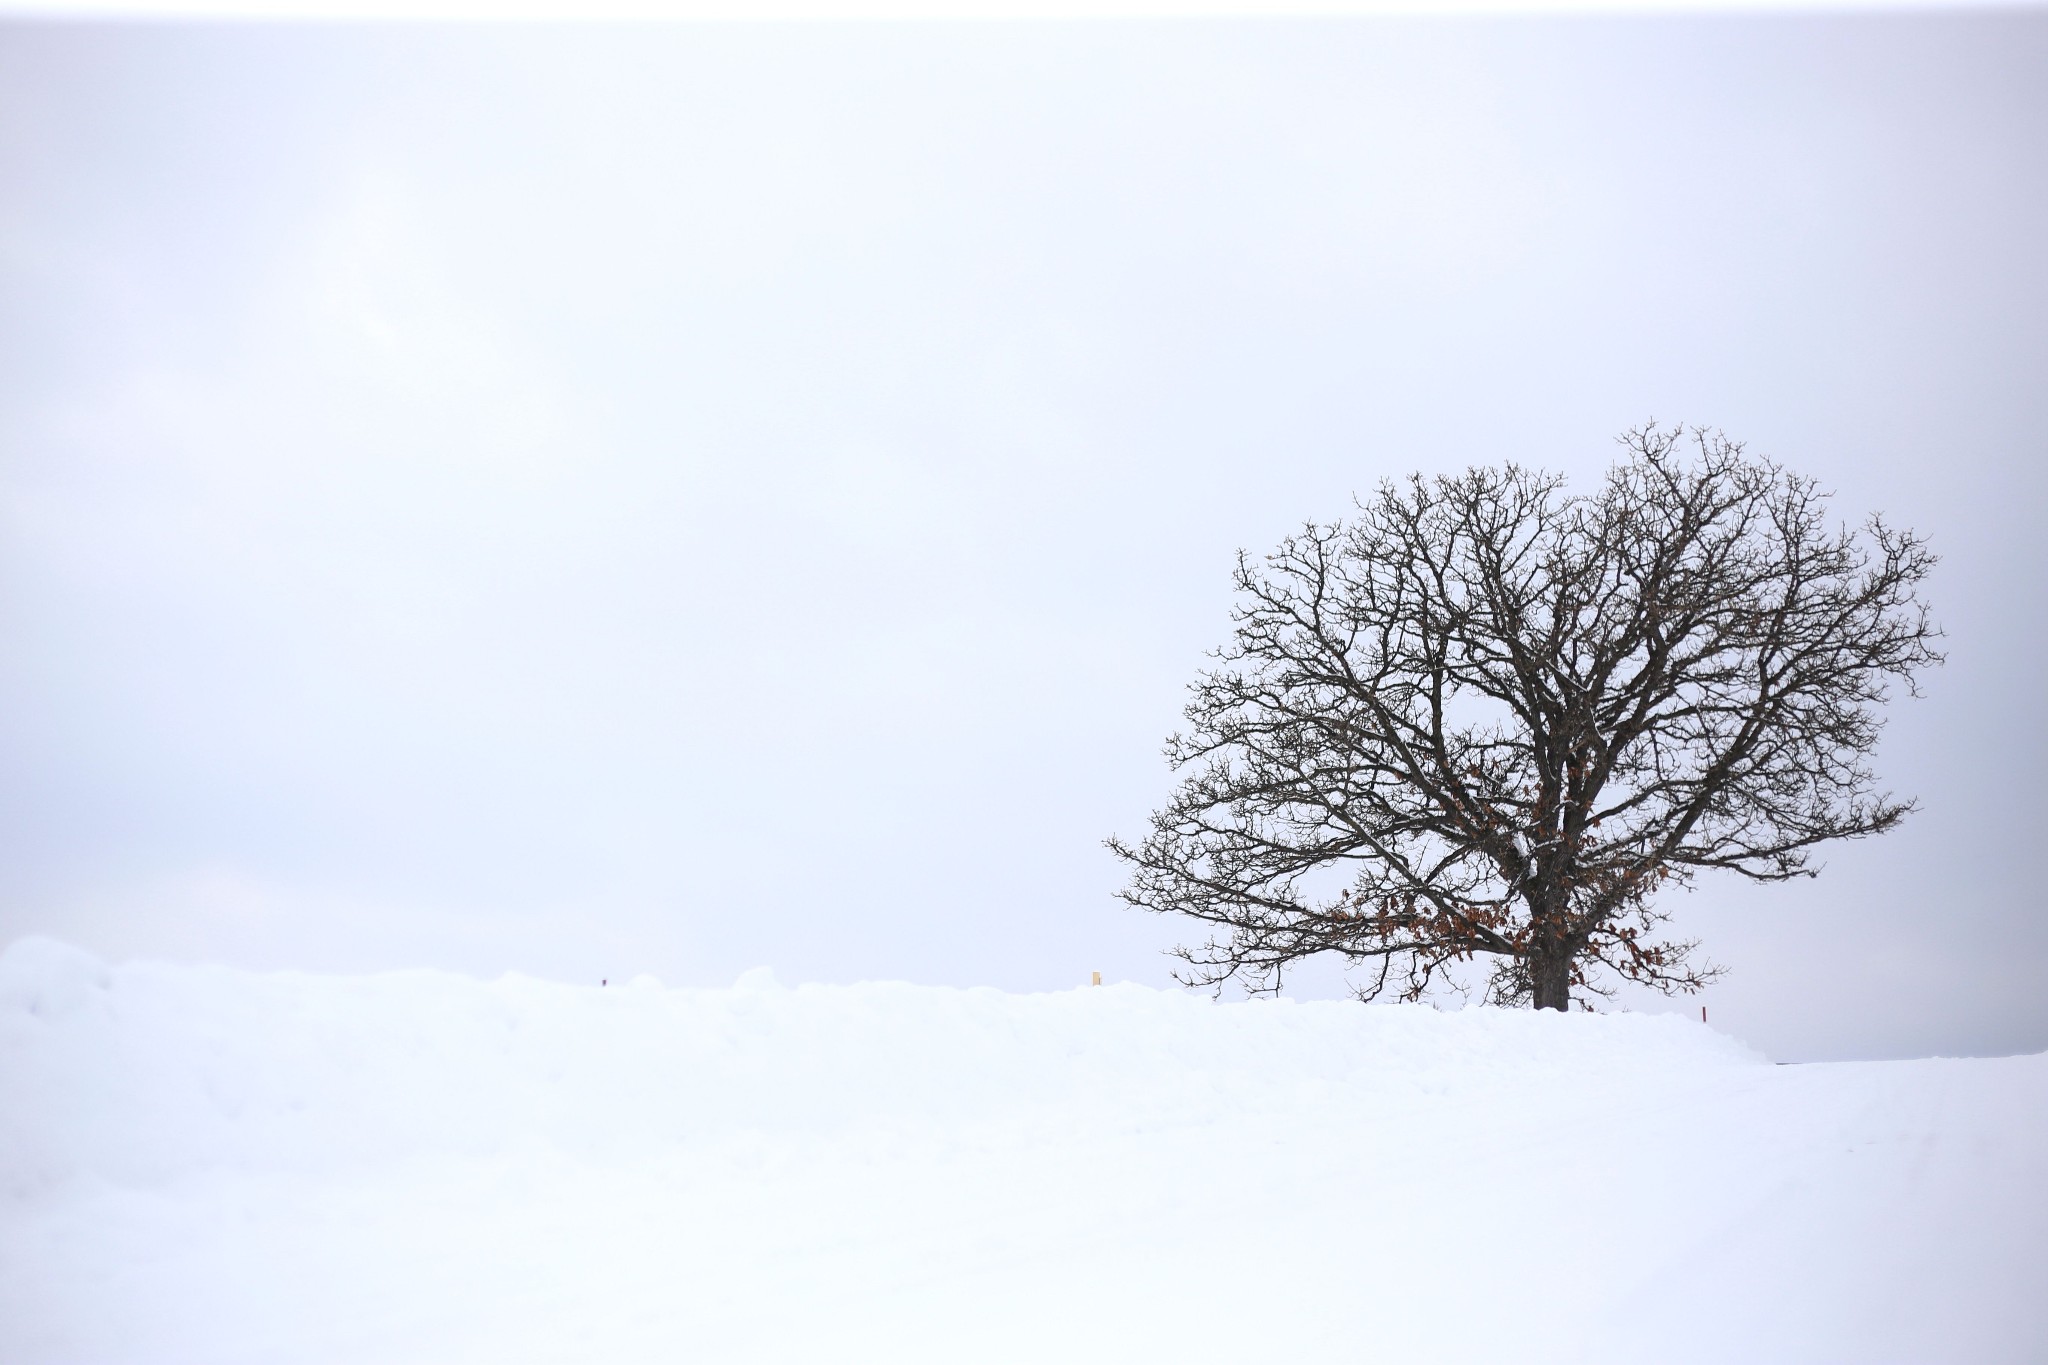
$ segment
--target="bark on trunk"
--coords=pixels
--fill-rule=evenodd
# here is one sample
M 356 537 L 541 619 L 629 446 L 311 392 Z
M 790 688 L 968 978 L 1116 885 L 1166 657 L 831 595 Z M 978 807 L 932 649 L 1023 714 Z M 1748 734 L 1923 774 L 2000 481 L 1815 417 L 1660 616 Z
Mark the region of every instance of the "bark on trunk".
M 1534 1006 L 1538 1009 L 1548 1008 L 1568 1012 L 1571 965 L 1569 957 L 1539 958 L 1531 961 L 1530 968 Z

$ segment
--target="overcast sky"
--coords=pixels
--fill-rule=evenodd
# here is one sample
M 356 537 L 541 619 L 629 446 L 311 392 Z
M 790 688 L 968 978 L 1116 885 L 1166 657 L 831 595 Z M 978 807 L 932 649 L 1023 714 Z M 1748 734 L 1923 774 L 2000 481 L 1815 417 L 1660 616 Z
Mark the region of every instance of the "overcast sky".
M 1715 1022 L 1784 1059 L 2048 1048 L 2048 915 L 2043 898 L 2044 447 L 2048 437 L 2048 13 L 1978 16 L 437 29 L 0 26 L 0 939 L 49 933 L 102 953 L 353 971 L 407 965 L 717 985 L 760 963 L 790 981 L 879 977 L 1045 990 L 1104 975 L 1164 985 L 1178 925 L 1118 908 L 1106 833 L 1137 833 L 1172 781 L 1157 752 L 1205 651 L 1225 638 L 1231 562 L 1392 475 L 1513 458 L 1593 478 L 1622 428 L 1650 417 L 1713 424 L 1833 488 L 1845 517 L 1881 510 L 1932 538 L 1950 665 L 1894 710 L 1880 771 L 1925 808 L 1894 836 L 1837 848 L 1818 882 L 1757 890 L 1707 881 L 1679 909 L 1731 976 L 1704 996 Z

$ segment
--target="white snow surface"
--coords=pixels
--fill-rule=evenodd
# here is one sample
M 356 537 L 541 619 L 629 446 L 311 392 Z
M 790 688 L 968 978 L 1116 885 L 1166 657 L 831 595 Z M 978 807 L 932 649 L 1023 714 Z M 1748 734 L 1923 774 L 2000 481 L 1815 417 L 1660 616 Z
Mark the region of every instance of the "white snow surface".
M 0 955 L 0 1362 L 111 1363 L 661 1361 L 2040 1362 L 2048 1352 L 2048 1057 L 1775 1066 L 1703 1026 L 1676 1018 L 1209 1000 L 1122 984 L 1035 996 L 887 983 L 786 988 L 757 971 L 727 990 L 668 989 L 650 978 L 603 988 L 416 971 L 351 978 L 102 961 L 49 940 L 22 940 Z

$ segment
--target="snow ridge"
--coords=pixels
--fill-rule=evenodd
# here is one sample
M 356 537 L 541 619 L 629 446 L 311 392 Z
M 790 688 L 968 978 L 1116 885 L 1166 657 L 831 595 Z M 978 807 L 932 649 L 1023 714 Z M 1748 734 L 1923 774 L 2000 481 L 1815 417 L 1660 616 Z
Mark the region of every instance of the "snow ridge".
M 1271 1001 L 1228 1004 L 1125 984 L 1033 995 L 879 982 L 786 988 L 759 970 L 724 990 L 668 989 L 650 977 L 607 988 L 414 971 L 347 977 L 99 961 L 68 945 L 30 938 L 0 953 L 0 1358 L 44 1361 L 586 1359 L 790 1360 L 873 1350 L 893 1360 L 1232 1359 L 1277 1348 L 1389 1360 L 1640 1360 L 1641 1332 L 1657 1333 L 1656 1359 L 2016 1360 L 2048 1356 L 2048 1318 L 2025 1286 L 2048 1257 L 2048 1058 L 1775 1068 L 1735 1042 L 1682 1018 Z

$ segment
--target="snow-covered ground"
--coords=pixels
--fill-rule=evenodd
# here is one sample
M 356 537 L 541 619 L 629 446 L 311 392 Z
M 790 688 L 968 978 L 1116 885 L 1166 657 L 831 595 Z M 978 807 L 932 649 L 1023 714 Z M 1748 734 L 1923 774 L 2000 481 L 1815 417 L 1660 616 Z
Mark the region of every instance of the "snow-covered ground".
M 417 972 L 351 978 L 100 962 L 66 946 L 29 939 L 0 955 L 0 1355 L 9 1363 L 666 1361 L 2042 1362 L 2048 1352 L 2048 1056 L 1779 1067 L 1678 1018 L 1208 1000 L 1124 985 L 1032 996 L 883 984 L 785 989 L 760 972 L 723 991 L 665 989 L 650 979 L 606 989 Z

